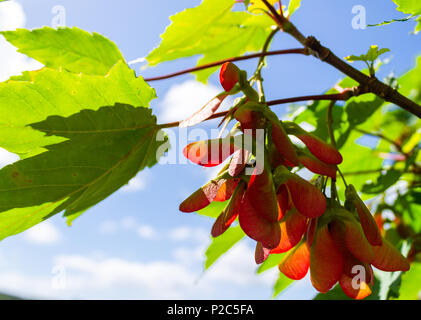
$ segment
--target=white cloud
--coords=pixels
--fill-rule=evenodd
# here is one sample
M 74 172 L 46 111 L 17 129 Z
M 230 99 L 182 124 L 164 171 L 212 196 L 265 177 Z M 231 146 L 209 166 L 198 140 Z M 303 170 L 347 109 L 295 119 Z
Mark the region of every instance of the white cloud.
M 212 85 L 205 85 L 199 82 L 193 80 L 189 80 L 182 83 L 172 86 L 166 94 L 159 106 L 160 112 L 159 120 L 163 122 L 169 122 L 182 120 L 191 115 L 202 107 L 215 96 L 222 91 L 214 86 Z
M 0 273 L 0 290 L 9 293 L 29 298 L 43 298 L 66 299 L 74 298 L 87 299 L 229 299 L 241 299 L 255 297 L 255 291 L 264 289 L 269 299 L 272 286 L 276 277 L 277 272 L 269 272 L 261 276 L 256 275 L 253 250 L 241 242 L 222 258 L 207 272 L 203 273 L 201 263 L 195 257 L 191 257 L 192 263 L 159 260 L 147 262 L 131 261 L 115 257 L 108 258 L 85 255 L 59 255 L 54 258 L 51 269 L 48 275 L 37 275 L 33 273 L 20 272 L 15 269 L 7 270 L 3 267 Z M 60 289 L 53 285 L 60 276 L 62 285 Z M 57 274 L 54 270 L 62 274 Z
M 0 81 L 4 81 L 15 75 L 20 75 L 22 71 L 31 70 L 36 70 L 42 68 L 42 64 L 34 60 L 29 58 L 22 54 L 17 52 L 17 49 L 5 40 L 3 36 L 0 36 Z M 25 16 L 22 7 L 19 3 L 13 1 L 0 4 L 0 31 L 14 30 L 25 26 Z
M 137 233 L 139 236 L 140 237 L 146 239 L 155 239 L 157 235 L 157 233 L 155 229 L 152 226 L 148 225 L 140 225 L 137 229 Z
M 128 216 L 129 217 L 125 217 L 120 220 L 116 221 L 117 220 L 106 220 L 100 223 L 100 224 L 98 229 L 101 234 L 107 235 L 114 234 L 118 232 L 123 231 L 125 232 L 130 230 L 135 231 L 139 226 L 138 222 L 132 217 Z
M 115 234 L 118 230 L 119 229 L 118 222 L 110 220 L 106 220 L 102 222 L 101 222 L 98 228 L 99 232 L 104 235 L 106 235 Z
M 22 6 L 18 3 L 14 1 L 7 1 L 9 2 L 2 3 L 0 7 L 0 31 L 13 30 L 17 28 L 20 28 L 24 26 L 26 21 L 25 13 L 23 11 Z
M 175 228 L 168 233 L 168 238 L 169 236 L 170 240 L 177 241 L 190 241 L 205 242 L 209 240 L 210 235 L 210 231 L 206 230 L 202 228 L 193 228 L 186 226 L 183 226 Z
M 136 192 L 142 190 L 146 187 L 146 182 L 148 178 L 146 172 L 142 172 L 137 174 L 137 176 L 130 180 L 128 184 L 121 188 L 120 191 L 124 193 L 131 193 Z
M 118 233 L 123 232 L 127 233 L 128 231 L 133 232 L 141 238 L 151 240 L 157 238 L 157 232 L 154 227 L 146 224 L 142 224 L 132 217 L 125 217 L 120 220 L 116 221 L 117 220 L 106 220 L 101 223 L 98 228 L 99 232 L 104 235 L 110 235 Z
M 2 168 L 19 160 L 21 158 L 15 154 L 11 153 L 6 150 L 2 148 L 0 148 L 0 168 Z
M 24 236 L 25 240 L 31 243 L 43 245 L 48 245 L 56 243 L 61 239 L 61 235 L 59 230 L 55 227 L 53 223 L 49 221 L 45 221 L 25 231 Z

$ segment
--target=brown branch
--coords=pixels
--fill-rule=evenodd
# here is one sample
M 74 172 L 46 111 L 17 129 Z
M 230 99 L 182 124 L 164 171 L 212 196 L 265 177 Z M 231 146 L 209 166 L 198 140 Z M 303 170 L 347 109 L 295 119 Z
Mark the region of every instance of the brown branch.
M 246 55 L 239 57 L 234 57 L 218 61 L 187 69 L 177 72 L 161 76 L 148 78 L 143 79 L 148 82 L 167 79 L 171 78 L 185 74 L 202 70 L 218 66 L 223 64 L 227 62 L 232 62 L 241 61 L 249 59 L 258 58 L 269 56 L 289 54 L 299 54 L 308 55 L 307 50 L 303 48 L 298 48 L 296 49 L 276 50 L 272 51 L 256 53 L 254 54 Z
M 329 64 L 346 75 L 358 82 L 363 90 L 374 94 L 388 102 L 392 103 L 421 118 L 421 106 L 401 94 L 396 90 L 380 81 L 377 78 L 368 76 L 348 64 L 335 55 L 331 50 L 321 45 L 319 41 L 314 36 L 306 37 L 286 18 L 278 14 L 275 8 L 269 4 L 267 0 L 262 0 L 265 4 L 275 19 L 279 27 L 284 31 L 288 33 L 292 36 L 306 48 L 308 49 L 310 54 L 323 61 Z

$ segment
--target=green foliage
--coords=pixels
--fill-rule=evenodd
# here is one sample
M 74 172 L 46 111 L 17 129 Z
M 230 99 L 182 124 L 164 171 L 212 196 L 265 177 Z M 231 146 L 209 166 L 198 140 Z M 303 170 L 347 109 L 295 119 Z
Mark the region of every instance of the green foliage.
M 397 10 L 403 13 L 411 15 L 405 18 L 397 19 L 392 19 L 376 24 L 372 24 L 368 26 L 378 26 L 387 25 L 394 22 L 404 22 L 415 19 L 417 22 L 414 32 L 416 35 L 421 29 L 421 6 L 419 0 L 391 0 L 398 5 Z
M 19 154 L 24 157 L 38 153 L 44 150 L 44 146 L 62 141 L 63 137 L 48 136 L 28 126 L 33 123 L 45 120 L 48 116 L 55 115 L 66 117 L 79 112 L 84 109 L 98 110 L 101 106 L 110 106 L 116 103 L 123 103 L 135 106 L 148 107 L 150 102 L 155 96 L 155 91 L 141 78 L 136 78 L 134 72 L 125 64 L 119 61 L 110 71 L 106 77 L 74 74 L 64 70 L 54 70 L 46 68 L 40 71 L 30 72 L 26 74 L 31 80 L 27 81 L 8 81 L 0 84 L 0 111 L 2 118 L 0 125 L 0 146 L 12 152 Z
M 417 0 L 393 0 L 398 6 L 397 10 L 407 14 L 418 15 L 416 14 L 421 14 L 421 3 Z
M 221 213 L 228 203 L 228 201 L 224 202 L 213 202 L 203 209 L 197 212 L 200 215 L 209 217 L 214 218 L 216 219 Z
M 207 269 L 219 258 L 237 243 L 246 236 L 240 226 L 239 226 L 229 228 L 224 234 L 216 238 L 213 238 L 211 243 L 207 249 L 205 253 L 206 258 L 205 265 L 205 269 Z
M 32 128 L 48 136 L 57 136 L 65 138 L 63 142 L 47 146 L 47 151 L 32 157 L 19 161 L 0 170 L 0 209 L 1 213 L 0 228 L 0 239 L 22 231 L 34 224 L 64 210 L 66 216 L 71 216 L 87 209 L 101 201 L 124 185 L 142 169 L 153 166 L 165 150 L 158 151 L 162 142 L 155 140 L 159 130 L 156 124 L 156 120 L 149 109 L 117 104 L 111 107 L 104 107 L 97 110 L 84 110 L 69 117 L 51 116 L 41 122 L 31 124 Z M 19 228 L 14 223 L 16 218 L 10 219 L 6 218 L 16 210 L 20 210 Z M 46 203 L 50 204 L 39 215 L 36 208 Z
M 277 267 L 284 257 L 284 254 L 271 254 L 259 267 L 257 270 L 258 275 L 259 274 L 264 272 L 275 267 Z
M 199 65 L 231 57 L 237 56 L 250 51 L 257 51 L 261 49 L 273 23 L 266 16 L 255 15 L 245 12 L 231 11 L 235 0 L 203 0 L 200 6 L 183 11 L 171 17 L 171 24 L 162 36 L 161 44 L 151 52 L 147 57 L 149 64 L 154 65 L 167 61 L 198 55 L 202 55 L 198 62 Z M 210 68 L 196 74 L 200 81 L 204 81 L 218 68 Z
M 359 56 L 352 55 L 345 58 L 345 59 L 349 61 L 349 62 L 362 61 L 366 63 L 370 71 L 371 76 L 372 74 L 373 76 L 375 72 L 374 67 L 374 63 L 379 57 L 381 55 L 385 53 L 390 51 L 391 50 L 386 48 L 380 49 L 379 49 L 377 45 L 372 45 L 366 54 L 363 54 Z
M 385 174 L 381 173 L 375 182 L 368 183 L 364 184 L 361 190 L 363 193 L 370 194 L 378 194 L 383 192 L 393 185 L 398 181 L 402 174 L 402 172 L 398 170 L 391 168 L 393 169 L 387 170 Z
M 301 4 L 301 0 L 290 0 L 289 3 L 287 13 L 288 11 L 288 16 L 290 16 L 294 13 L 300 8 Z
M 1 32 L 2 35 L 21 52 L 51 68 L 63 68 L 71 72 L 95 75 L 103 75 L 107 74 L 111 67 L 119 61 L 124 59 L 120 51 L 114 43 L 101 35 L 97 33 L 89 33 L 76 27 L 55 29 L 48 27 L 31 30 L 19 29 L 12 31 Z
M 285 276 L 281 273 L 280 273 L 278 278 L 274 285 L 272 298 L 275 298 L 283 291 L 293 283 L 293 280 L 290 279 Z
M 0 240 L 23 231 L 62 211 L 70 224 L 84 212 L 116 191 L 143 169 L 155 165 L 168 146 L 167 141 L 148 105 L 155 96 L 155 91 L 125 63 L 124 58 L 115 44 L 101 35 L 76 28 L 53 28 L 45 27 L 31 31 L 23 29 L 1 33 L 21 52 L 47 66 L 39 71 L 26 72 L 0 84 L 0 146 L 19 155 L 21 160 L 0 170 Z M 344 160 L 339 167 L 348 182 L 361 191 L 363 200 L 371 199 L 372 208 L 380 213 L 388 208 L 397 219 L 390 219 L 387 237 L 395 244 L 406 238 L 402 251 L 407 255 L 412 240 L 421 235 L 421 194 L 419 174 L 421 170 L 421 121 L 407 112 L 389 105 L 373 94 L 365 94 L 332 106 L 333 129 L 336 141 Z M 201 4 L 172 16 L 170 25 L 162 36 L 161 44 L 148 55 L 147 60 L 151 66 L 186 57 L 199 56 L 199 65 L 262 50 L 268 35 L 273 29 L 274 22 L 263 13 L 266 7 L 261 0 L 243 2 L 251 12 L 235 4 L 236 0 L 203 0 Z M 419 294 L 419 276 L 420 266 L 418 258 L 409 272 L 376 272 L 376 284 L 369 299 L 416 298 Z M 293 114 L 295 123 L 310 124 L 316 129 L 312 132 L 326 142 L 330 139 L 326 122 L 331 103 L 327 101 L 316 101 Z M 206 252 L 205 270 L 246 236 L 239 225 L 230 228 L 222 235 L 213 239 Z M 421 103 L 421 56 L 417 66 L 398 79 L 390 79 L 390 83 L 406 96 Z M 364 61 L 369 68 L 362 72 L 375 76 L 375 60 L 390 50 L 371 46 L 366 54 L 346 57 L 347 61 Z M 412 15 L 404 20 L 415 17 L 419 22 L 417 30 L 421 29 L 421 3 L 417 0 L 394 0 L 400 12 Z M 226 206 L 228 202 L 214 202 L 199 211 L 199 215 L 216 218 Z M 284 254 L 273 254 L 256 269 L 259 274 L 275 267 L 281 262 Z M 273 298 L 277 296 L 294 281 L 281 274 L 274 286 Z M 330 293 L 316 296 L 316 300 L 331 299 L 348 299 L 337 285 Z M 288 18 L 300 7 L 302 0 L 290 0 L 284 11 Z M 353 79 L 345 78 L 329 94 L 358 85 Z M 205 81 L 216 68 L 211 68 L 196 73 L 199 81 Z M 245 76 L 241 79 L 256 96 L 257 101 L 257 95 Z M 366 146 L 367 136 L 376 137 L 376 142 Z M 396 198 L 385 200 L 392 187 Z M 339 191 L 343 191 L 344 183 L 338 179 L 337 184 Z M 405 188 L 399 187 L 398 182 L 406 182 Z M 277 0 L 270 0 L 270 4 L 277 5 Z M 256 76 L 253 81 L 260 82 Z
M 420 300 L 421 296 L 421 263 L 413 263 L 409 271 L 402 275 L 402 280 L 399 299 L 402 300 Z
M 421 55 L 417 59 L 416 67 L 412 69 L 398 79 L 398 83 L 401 91 L 405 96 L 407 96 L 417 102 L 421 102 L 421 76 L 420 78 L 421 70 Z

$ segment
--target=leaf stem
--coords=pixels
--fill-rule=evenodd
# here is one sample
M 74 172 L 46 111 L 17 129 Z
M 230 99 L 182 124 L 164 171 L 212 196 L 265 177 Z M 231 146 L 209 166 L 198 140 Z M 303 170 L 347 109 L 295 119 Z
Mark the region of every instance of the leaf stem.
M 344 92 L 336 94 L 331 94 L 313 95 L 296 97 L 281 99 L 274 100 L 266 102 L 267 105 L 270 106 L 278 105 L 297 102 L 307 101 L 311 100 L 316 101 L 328 100 L 326 101 L 333 100 L 337 101 L 340 100 L 346 100 L 353 96 L 353 90 L 344 90 Z M 178 127 L 181 121 L 177 121 L 175 122 L 158 125 L 159 129 Z M 204 121 L 206 121 L 223 117 L 227 115 L 230 110 L 224 111 L 214 114 Z
M 171 78 L 176 77 L 181 75 L 198 71 L 218 66 L 223 64 L 227 62 L 233 62 L 246 60 L 255 58 L 259 58 L 269 56 L 281 55 L 290 54 L 299 54 L 308 55 L 307 50 L 303 48 L 297 48 L 294 49 L 277 50 L 246 55 L 238 57 L 234 57 L 217 61 L 199 66 L 182 70 L 177 72 L 161 76 L 155 77 L 145 78 L 144 80 L 147 82 L 162 80 Z
M 279 30 L 279 27 L 275 27 L 277 28 L 273 29 L 267 38 L 261 51 L 262 55 L 261 55 L 258 63 L 257 68 L 252 78 L 252 79 L 256 79 L 258 89 L 259 97 L 259 101 L 260 103 L 264 103 L 266 101 L 264 91 L 263 84 L 263 80 L 261 75 L 261 71 L 263 67 L 265 64 L 265 55 L 268 51 L 271 42 L 276 34 Z

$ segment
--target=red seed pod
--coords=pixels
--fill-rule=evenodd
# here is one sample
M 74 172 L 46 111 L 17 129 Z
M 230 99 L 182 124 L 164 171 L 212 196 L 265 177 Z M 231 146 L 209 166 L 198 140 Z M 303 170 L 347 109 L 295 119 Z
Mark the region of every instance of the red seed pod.
M 309 218 L 315 218 L 321 216 L 326 210 L 326 199 L 322 192 L 316 187 L 309 182 L 305 180 L 297 175 L 290 173 L 289 178 L 286 182 L 286 184 L 290 192 L 292 200 L 294 205 L 300 213 Z
M 410 265 L 407 259 L 387 240 L 383 239 L 381 246 L 373 246 L 374 254 L 374 258 L 372 262 L 373 266 L 383 271 L 391 271 L 389 272 L 398 271 L 407 271 L 410 269 Z
M 266 168 L 264 168 L 261 174 L 257 174 L 257 167 L 250 179 L 248 186 L 247 192 L 249 199 L 250 203 L 258 213 L 262 217 L 271 222 L 277 222 L 279 217 L 277 196 L 276 195 L 272 178 L 272 173 Z
M 316 230 L 315 236 L 310 251 L 310 271 L 312 284 L 319 292 L 326 293 L 338 282 L 342 275 L 344 262 L 340 251 L 330 235 L 327 224 Z
M 354 279 L 354 277 L 350 277 L 345 274 L 343 274 L 340 279 L 339 283 L 344 293 L 349 297 L 356 300 L 361 300 L 365 298 L 371 294 L 372 292 L 371 286 L 366 282 L 362 280 L 360 282 L 356 283 Z
M 226 138 L 222 139 L 206 140 L 194 142 L 185 147 L 183 151 L 184 156 L 194 163 L 206 167 L 213 167 L 221 164 L 232 154 L 240 148 L 234 146 L 233 139 Z
M 286 254 L 281 262 L 278 267 L 281 272 L 286 276 L 291 279 L 295 280 L 299 280 L 305 277 L 308 271 L 310 263 L 310 248 L 305 240 L 298 245 Z
M 270 251 L 271 254 L 283 253 L 288 251 L 294 247 L 299 243 L 303 236 L 307 228 L 307 218 L 302 215 L 293 207 L 287 214 L 280 222 L 281 232 L 281 238 L 278 246 Z
M 255 260 L 256 264 L 260 264 L 262 263 L 269 257 L 270 253 L 270 249 L 265 248 L 260 242 L 257 242 L 255 252 Z
M 337 166 L 323 162 L 311 155 L 301 152 L 298 157 L 300 163 L 309 170 L 314 173 L 330 177 L 331 178 L 336 180 Z
M 222 65 L 220 72 L 220 82 L 225 91 L 228 92 L 232 90 L 234 86 L 238 83 L 239 79 L 239 68 L 234 64 L 230 62 L 227 62 Z
M 242 173 L 246 166 L 250 155 L 249 151 L 245 149 L 241 149 L 239 150 L 238 150 L 234 153 L 230 163 L 228 171 L 230 175 L 230 176 L 235 177 Z
M 228 95 L 227 93 L 222 93 L 224 94 L 220 94 L 211 100 L 207 103 L 203 107 L 188 118 L 180 122 L 179 127 L 183 128 L 186 127 L 194 126 L 198 124 L 212 116 L 219 108 Z
M 292 202 L 288 189 L 285 184 L 281 184 L 283 185 L 280 185 L 277 191 L 278 211 L 279 213 L 278 220 L 281 220 L 287 213 L 287 212 L 293 208 Z
M 228 204 L 221 213 L 216 220 L 212 228 L 211 233 L 212 237 L 217 237 L 223 234 L 231 225 L 235 221 L 239 214 L 241 207 L 241 203 L 244 195 L 245 189 L 245 185 L 246 185 L 244 181 L 240 181 L 231 198 Z
M 338 150 L 315 135 L 304 130 L 296 124 L 292 122 L 284 122 L 286 125 L 287 133 L 295 135 L 298 138 L 304 143 L 312 154 L 320 160 L 328 164 L 337 165 L 342 163 L 343 159 L 341 155 Z
M 331 233 L 334 238 L 336 243 L 342 247 L 344 247 L 344 250 L 348 251 L 356 258 L 361 261 L 365 263 L 371 263 L 374 257 L 374 252 L 370 244 L 364 235 L 363 231 L 357 221 L 353 218 L 351 213 L 343 209 L 339 208 L 335 209 L 336 213 L 341 212 L 350 218 L 334 219 L 330 224 L 330 229 Z
M 220 187 L 227 181 L 224 179 L 220 179 L 218 180 L 213 180 L 208 183 L 204 186 L 199 189 L 190 196 L 180 204 L 179 209 L 182 212 L 189 213 L 199 211 L 207 206 L 213 201 L 217 194 Z
M 266 119 L 262 114 L 261 112 L 250 110 L 250 108 L 244 107 L 240 107 L 234 114 L 235 119 L 241 123 L 241 128 L 243 131 L 246 130 L 251 130 L 260 129 L 264 128 L 264 126 Z
M 272 127 L 271 131 L 272 137 L 273 142 L 277 150 L 288 163 L 293 167 L 298 166 L 299 162 L 295 149 L 291 141 L 285 131 L 283 127 L 276 123 L 272 121 Z
M 215 238 L 223 234 L 229 227 L 224 224 L 224 218 L 225 212 L 224 214 L 225 208 L 224 211 L 218 216 L 213 225 L 211 231 L 211 236 Z
M 241 179 L 235 178 L 234 179 L 230 179 L 226 180 L 226 182 L 222 184 L 217 193 L 213 201 L 222 202 L 226 201 L 230 199 L 240 180 Z
M 328 164 L 338 165 L 338 164 L 342 163 L 343 159 L 341 155 L 338 150 L 337 150 L 331 145 L 325 142 L 316 136 L 309 133 L 300 134 L 296 136 L 305 144 L 312 154 L 322 161 Z
M 278 244 L 280 240 L 280 227 L 278 222 L 271 222 L 262 216 L 252 205 L 250 201 L 250 195 L 247 191 L 244 196 L 241 204 L 241 208 L 239 214 L 239 222 L 242 229 L 249 237 L 259 242 L 261 242 L 264 247 L 270 249 L 275 248 Z
M 367 239 L 371 245 L 376 246 L 380 246 L 382 243 L 382 238 L 376 222 L 371 214 L 369 210 L 361 199 L 358 195 L 355 189 L 352 185 L 349 185 L 345 191 L 345 195 L 348 200 L 352 202 L 356 209 L 359 217 L 362 228 Z
M 318 220 L 318 218 L 314 218 L 316 219 L 309 219 L 308 225 L 306 233 L 306 241 L 309 247 L 312 244 L 317 226 Z
M 365 259 L 372 260 L 373 256 L 373 252 L 370 245 L 364 236 L 362 230 L 358 230 L 358 224 L 347 218 L 352 214 L 342 209 L 335 209 L 336 216 L 329 224 L 330 234 L 341 254 L 343 261 L 343 268 L 342 275 L 339 280 L 340 285 L 345 294 L 354 299 L 362 299 L 371 294 L 371 286 L 373 279 L 372 274 L 372 270 L 369 264 L 361 261 L 357 256 Z

